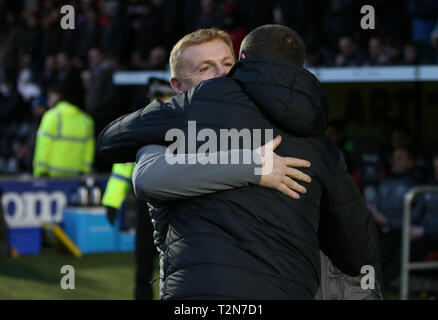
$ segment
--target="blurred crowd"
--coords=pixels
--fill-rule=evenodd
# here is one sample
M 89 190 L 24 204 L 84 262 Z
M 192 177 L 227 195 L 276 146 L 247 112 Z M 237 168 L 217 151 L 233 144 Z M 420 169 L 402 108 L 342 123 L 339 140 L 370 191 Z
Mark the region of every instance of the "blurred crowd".
M 237 53 L 242 40 L 248 32 L 259 25 L 274 23 L 287 25 L 300 33 L 307 43 L 307 66 L 409 65 L 416 64 L 436 64 L 438 55 L 438 0 L 382 0 L 376 1 L 340 0 L 168 0 L 77 0 L 73 1 L 41 0 L 30 0 L 12 1 L 0 0 L 0 174 L 12 174 L 32 171 L 32 157 L 36 133 L 41 117 L 48 108 L 52 107 L 47 97 L 48 88 L 59 85 L 68 89 L 71 100 L 93 118 L 95 126 L 95 137 L 113 119 L 147 103 L 146 98 L 123 87 L 113 85 L 112 76 L 116 70 L 159 70 L 168 68 L 168 55 L 174 43 L 184 35 L 198 28 L 214 26 L 226 30 L 230 35 Z M 364 31 L 360 27 L 361 14 L 360 9 L 363 4 L 373 4 L 376 14 L 376 29 Z M 60 27 L 61 14 L 60 7 L 69 4 L 75 9 L 75 28 L 65 30 Z M 95 172 L 107 172 L 111 168 L 96 157 Z
M 348 137 L 345 132 L 345 123 L 340 120 L 332 120 L 326 133 L 338 146 L 342 150 L 350 173 L 360 188 L 376 222 L 379 235 L 381 268 L 383 273 L 383 286 L 387 289 L 391 289 L 399 275 L 401 262 L 401 234 L 403 223 L 404 195 L 414 187 L 427 185 L 438 188 L 438 149 L 422 147 L 415 139 L 408 128 L 398 122 L 391 119 L 386 119 L 383 128 L 380 141 L 366 148 L 357 144 L 356 140 Z M 420 193 L 414 197 L 411 205 L 410 254 L 411 260 L 438 260 L 438 193 Z

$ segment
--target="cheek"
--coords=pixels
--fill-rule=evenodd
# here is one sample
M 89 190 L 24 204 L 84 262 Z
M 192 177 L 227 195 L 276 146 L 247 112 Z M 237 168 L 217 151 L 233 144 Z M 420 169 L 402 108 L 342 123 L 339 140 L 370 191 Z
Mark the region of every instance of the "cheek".
M 214 72 L 213 74 L 198 75 L 194 76 L 189 79 L 186 80 L 187 83 L 186 84 L 187 88 L 184 90 L 182 91 L 186 91 L 195 86 L 201 82 L 205 80 L 207 80 L 215 78 Z
M 189 78 L 185 79 L 181 82 L 181 90 L 183 91 L 187 91 L 192 88 L 192 87 L 196 85 L 196 80 L 193 76 L 193 78 Z
M 204 74 L 205 75 L 200 75 L 198 78 L 198 83 L 202 81 L 211 79 L 215 78 L 215 74 L 213 71 L 212 73 Z

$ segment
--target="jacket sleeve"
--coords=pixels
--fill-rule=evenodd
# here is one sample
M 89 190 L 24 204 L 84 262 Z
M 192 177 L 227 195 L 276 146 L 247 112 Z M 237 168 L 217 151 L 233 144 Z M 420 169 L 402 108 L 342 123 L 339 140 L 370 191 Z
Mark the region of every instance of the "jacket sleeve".
M 320 244 L 323 251 L 341 271 L 351 276 L 358 276 L 361 272 L 361 268 L 366 265 L 376 266 L 378 262 L 378 240 L 377 231 L 374 220 L 365 203 L 359 190 L 351 176 L 348 173 L 342 153 L 339 153 L 340 159 L 338 165 L 337 173 L 333 182 L 323 194 L 323 198 L 321 204 L 321 213 L 319 229 Z
M 49 173 L 48 167 L 50 162 L 50 155 L 52 150 L 53 140 L 57 133 L 58 119 L 52 112 L 48 111 L 43 115 L 37 134 L 33 162 L 33 173 L 34 177 L 39 177 L 42 175 Z
M 104 194 L 102 200 L 102 205 L 111 207 L 116 209 L 120 209 L 127 196 L 127 195 L 131 188 L 131 178 L 135 163 L 119 163 L 113 165 L 111 175 L 108 180 Z
M 144 108 L 123 116 L 110 123 L 100 134 L 97 141 L 97 151 L 102 158 L 109 162 L 115 163 L 134 162 L 136 158 L 137 151 L 143 146 L 151 144 L 167 145 L 172 142 L 165 141 L 165 136 L 167 131 L 173 128 L 180 128 L 189 105 L 188 93 L 182 93 L 167 100 L 165 103 L 159 100 L 154 101 Z
M 247 186 L 250 184 L 258 184 L 260 180 L 260 176 L 253 174 L 257 163 L 261 163 L 260 155 L 250 150 L 234 150 L 211 153 L 207 156 L 203 156 L 194 154 L 180 154 L 172 157 L 177 157 L 175 164 L 170 164 L 166 159 L 165 146 L 151 145 L 140 149 L 137 158 L 137 163 L 132 176 L 134 191 L 137 197 L 146 200 L 157 200 L 161 201 L 178 200 L 189 197 L 193 197 L 230 189 Z M 246 156 L 250 157 L 255 160 L 250 164 L 231 164 L 231 159 L 234 157 L 241 159 Z M 228 164 L 220 164 L 222 158 L 228 158 Z M 215 159 L 217 161 L 204 161 L 210 159 Z M 198 157 L 193 161 L 189 161 L 194 157 Z

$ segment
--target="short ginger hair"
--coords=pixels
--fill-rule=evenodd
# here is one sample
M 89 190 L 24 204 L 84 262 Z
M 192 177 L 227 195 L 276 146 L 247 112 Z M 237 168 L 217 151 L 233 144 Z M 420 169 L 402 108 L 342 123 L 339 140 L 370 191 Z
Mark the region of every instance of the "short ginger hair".
M 222 30 L 215 28 L 211 28 L 207 29 L 199 29 L 185 36 L 176 43 L 171 51 L 169 61 L 171 73 L 172 77 L 180 78 L 182 69 L 181 64 L 181 56 L 185 48 L 194 45 L 198 45 L 218 39 L 223 41 L 227 44 L 230 49 L 234 59 L 235 59 L 233 46 L 232 42 L 228 33 Z

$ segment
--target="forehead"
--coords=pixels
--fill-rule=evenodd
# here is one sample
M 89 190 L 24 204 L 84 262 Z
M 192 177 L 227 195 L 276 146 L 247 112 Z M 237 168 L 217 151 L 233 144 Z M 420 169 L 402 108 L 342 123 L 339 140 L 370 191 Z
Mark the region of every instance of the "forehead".
M 195 45 L 191 45 L 185 48 L 182 53 L 181 57 L 182 67 L 192 67 L 197 65 L 205 61 L 210 60 L 222 60 L 226 58 L 230 58 L 234 61 L 233 55 L 229 47 L 223 40 L 219 39 L 214 39 L 214 40 L 200 44 Z

